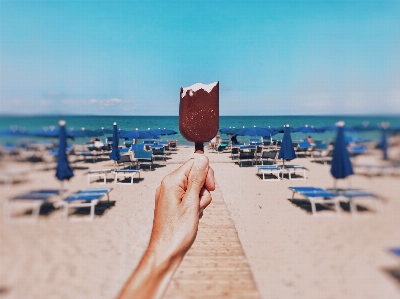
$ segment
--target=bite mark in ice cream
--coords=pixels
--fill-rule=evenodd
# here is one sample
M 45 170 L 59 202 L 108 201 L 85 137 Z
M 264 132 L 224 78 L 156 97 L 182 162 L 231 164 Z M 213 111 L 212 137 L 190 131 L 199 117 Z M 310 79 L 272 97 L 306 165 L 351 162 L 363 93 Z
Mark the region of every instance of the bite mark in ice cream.
M 219 82 L 213 82 L 215 83 L 207 84 L 197 83 L 185 88 L 181 88 L 180 96 L 179 119 L 179 128 L 181 133 L 184 138 L 191 142 L 202 143 L 209 141 L 217 134 L 219 123 Z

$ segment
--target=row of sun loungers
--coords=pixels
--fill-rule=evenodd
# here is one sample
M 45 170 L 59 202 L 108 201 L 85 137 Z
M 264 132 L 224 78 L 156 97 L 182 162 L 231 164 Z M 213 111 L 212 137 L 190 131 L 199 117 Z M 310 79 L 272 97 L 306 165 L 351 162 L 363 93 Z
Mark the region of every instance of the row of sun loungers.
M 37 221 L 40 212 L 40 208 L 46 203 L 53 204 L 54 207 L 63 209 L 63 216 L 66 220 L 69 216 L 69 210 L 72 208 L 77 208 L 90 207 L 90 216 L 86 219 L 93 220 L 94 216 L 95 207 L 102 198 L 106 196 L 108 201 L 110 201 L 109 193 L 114 189 L 112 188 L 105 188 L 101 189 L 85 189 L 74 193 L 62 199 L 61 196 L 64 191 L 57 189 L 46 189 L 36 190 L 22 194 L 6 200 L 4 204 L 4 217 L 6 221 L 10 221 L 13 219 L 13 215 L 16 208 L 27 210 L 31 210 L 31 221 Z
M 313 216 L 317 216 L 316 204 L 327 205 L 332 205 L 335 207 L 335 211 L 338 216 L 341 212 L 340 203 L 347 203 L 349 204 L 352 215 L 356 215 L 357 211 L 356 198 L 369 198 L 373 200 L 375 204 L 375 209 L 376 213 L 380 213 L 382 209 L 381 204 L 381 199 L 373 193 L 367 191 L 356 189 L 327 189 L 312 187 L 300 187 L 288 187 L 292 192 L 292 202 L 294 199 L 294 195 L 297 194 L 301 195 L 307 199 L 310 202 Z
M 309 170 L 305 167 L 301 165 L 283 165 L 279 166 L 271 165 L 257 165 L 258 171 L 258 173 L 261 173 L 264 181 L 278 181 L 282 178 L 283 180 L 283 175 L 285 171 L 288 174 L 289 180 L 306 180 L 307 178 L 306 171 Z M 266 174 L 275 176 L 274 177 L 274 178 L 266 180 L 265 177 Z M 303 175 L 301 176 L 296 175 L 300 172 Z

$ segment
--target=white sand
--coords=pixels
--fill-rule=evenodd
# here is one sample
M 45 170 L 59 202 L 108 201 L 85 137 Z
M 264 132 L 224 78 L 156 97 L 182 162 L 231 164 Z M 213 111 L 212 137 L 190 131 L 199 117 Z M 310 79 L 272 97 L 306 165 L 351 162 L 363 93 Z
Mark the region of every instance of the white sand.
M 329 173 L 329 166 L 312 163 L 309 158 L 300 158 L 291 162 L 309 167 L 308 181 L 290 181 L 286 178 L 279 182 L 264 182 L 257 176 L 255 167 L 240 167 L 232 163 L 228 154 L 208 153 L 214 169 L 218 187 L 229 209 L 260 294 L 264 298 L 400 298 L 400 284 L 383 270 L 389 268 L 400 268 L 400 260 L 388 252 L 388 248 L 400 245 L 400 225 L 399 176 L 369 178 L 361 175 L 354 175 L 350 180 L 352 187 L 364 188 L 385 198 L 383 215 L 375 215 L 372 205 L 365 203 L 369 210 L 360 212 L 357 217 L 352 217 L 350 211 L 344 211 L 338 218 L 330 211 L 319 212 L 327 216 L 314 217 L 308 212 L 289 201 L 291 194 L 287 187 L 306 185 L 332 188 L 334 182 Z M 192 149 L 180 148 L 177 154 L 171 154 L 172 159 L 154 171 L 141 171 L 142 180 L 132 185 L 116 185 L 110 181 L 105 185 L 94 183 L 87 185 L 85 173 L 87 169 L 75 170 L 75 177 L 64 185 L 69 193 L 85 188 L 114 187 L 110 198 L 116 204 L 108 208 L 92 222 L 63 221 L 61 211 L 56 210 L 46 215 L 40 215 L 38 223 L 32 224 L 24 222 L 26 216 L 19 216 L 11 223 L 0 223 L 0 298 L 114 298 L 138 262 L 147 244 L 152 223 L 154 192 L 163 177 L 177 167 L 191 155 Z M 58 188 L 60 184 L 55 178 L 53 170 L 30 172 L 27 180 L 8 187 L 1 184 L 1 199 L 34 189 L 43 188 Z M 79 163 L 79 167 L 87 167 L 91 169 L 112 168 L 112 163 L 107 161 L 95 163 Z M 2 168 L 31 168 L 32 164 L 3 161 Z M 339 184 L 347 187 L 347 180 Z M 79 214 L 71 218 L 80 218 Z

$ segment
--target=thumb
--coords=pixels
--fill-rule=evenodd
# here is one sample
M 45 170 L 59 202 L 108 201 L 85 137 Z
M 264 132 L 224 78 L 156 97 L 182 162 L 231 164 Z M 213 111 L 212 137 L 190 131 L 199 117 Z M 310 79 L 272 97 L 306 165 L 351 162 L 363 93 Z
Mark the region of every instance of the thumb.
M 200 193 L 205 181 L 207 174 L 209 163 L 209 161 L 207 157 L 201 154 L 195 161 L 192 166 L 190 172 L 188 176 L 188 186 L 186 192 L 185 200 L 189 205 L 193 205 L 197 207 L 199 206 Z

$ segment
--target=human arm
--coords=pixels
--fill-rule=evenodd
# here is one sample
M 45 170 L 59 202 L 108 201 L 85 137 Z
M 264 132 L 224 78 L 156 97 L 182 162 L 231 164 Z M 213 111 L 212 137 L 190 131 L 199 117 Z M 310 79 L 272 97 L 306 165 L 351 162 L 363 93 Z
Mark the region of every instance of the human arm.
M 156 192 L 153 226 L 149 244 L 147 249 L 139 265 L 127 282 L 118 298 L 161 298 L 165 291 L 176 270 L 194 241 L 197 233 L 198 225 L 202 212 L 212 200 L 210 192 L 215 189 L 214 174 L 206 156 L 200 155 L 194 159 L 190 160 L 173 172 L 165 177 Z

